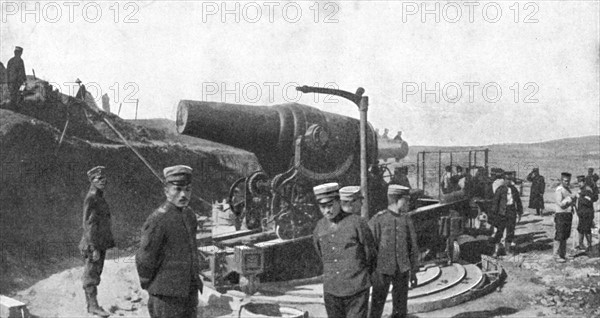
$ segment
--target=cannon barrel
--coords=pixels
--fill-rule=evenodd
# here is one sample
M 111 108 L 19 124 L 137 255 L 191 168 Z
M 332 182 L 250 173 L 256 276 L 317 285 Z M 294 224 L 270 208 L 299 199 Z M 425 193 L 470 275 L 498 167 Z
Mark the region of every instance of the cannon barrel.
M 201 101 L 181 100 L 178 106 L 177 119 L 177 128 L 179 133 L 220 143 L 247 150 L 255 154 L 264 170 L 271 175 L 286 171 L 292 163 L 297 148 L 295 144 L 297 138 L 303 135 L 302 165 L 311 171 L 323 175 L 339 170 L 342 166 L 346 167 L 351 176 L 349 182 L 358 182 L 360 167 L 359 121 L 350 117 L 322 111 L 310 106 L 293 103 L 271 106 L 254 106 Z M 377 163 L 377 138 L 370 124 L 367 133 L 367 160 L 369 164 Z

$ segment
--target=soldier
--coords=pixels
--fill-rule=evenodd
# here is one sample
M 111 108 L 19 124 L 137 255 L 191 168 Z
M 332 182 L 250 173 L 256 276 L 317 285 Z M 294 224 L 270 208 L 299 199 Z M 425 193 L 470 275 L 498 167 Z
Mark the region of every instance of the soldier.
M 111 230 L 111 216 L 108 205 L 104 197 L 104 193 L 107 181 L 104 173 L 105 167 L 101 166 L 97 166 L 87 172 L 88 179 L 91 183 L 90 188 L 84 200 L 83 215 L 83 234 L 79 246 L 81 252 L 85 262 L 84 271 L 82 278 L 84 291 L 86 296 L 87 311 L 92 314 L 104 317 L 108 317 L 109 313 L 99 306 L 97 300 L 97 286 L 99 285 L 104 263 L 106 252 L 109 248 L 116 247 Z
M 492 185 L 492 197 L 495 193 L 497 189 L 497 188 L 505 184 L 505 179 L 504 177 L 505 173 L 503 169 L 499 168 L 492 168 L 492 176 L 493 180 Z
M 25 70 L 24 63 L 21 57 L 23 52 L 23 48 L 16 46 L 14 50 L 14 57 L 9 60 L 7 64 L 7 77 L 9 89 L 10 98 L 13 109 L 18 110 L 18 106 L 19 101 L 18 94 L 20 86 L 26 81 L 26 75 Z
M 514 236 L 516 223 L 520 222 L 523 211 L 520 195 L 513 183 L 514 177 L 511 172 L 505 172 L 505 183 L 497 188 L 494 194 L 491 206 L 491 212 L 495 217 L 497 230 L 492 240 L 495 245 L 493 257 L 498 257 L 501 249 L 501 240 L 506 229 L 506 251 L 513 254 L 516 246 L 514 242 Z
M 577 207 L 578 225 L 577 229 L 579 236 L 579 245 L 575 248 L 582 251 L 585 250 L 583 241 L 585 236 L 588 246 L 588 250 L 590 250 L 592 243 L 591 229 L 594 224 L 593 217 L 594 219 L 593 198 L 593 190 L 590 185 L 586 181 L 586 177 L 582 175 L 577 177 L 578 183 L 580 188 L 580 192 L 577 196 Z
M 360 215 L 362 206 L 362 201 L 363 197 L 362 195 L 360 186 L 347 186 L 340 189 L 339 192 L 340 196 L 341 208 L 343 212 L 352 214 L 356 214 Z
M 409 179 L 408 178 L 408 167 L 406 166 L 401 166 L 403 167 L 399 167 L 395 168 L 394 175 L 392 179 L 390 180 L 390 184 L 394 184 L 401 185 L 406 187 L 411 188 Z
M 576 195 L 571 192 L 570 185 L 571 174 L 564 171 L 561 175 L 561 184 L 555 189 L 555 199 L 557 206 L 557 210 L 555 213 L 555 238 L 553 254 L 556 262 L 563 263 L 566 261 L 566 251 L 567 241 L 570 236 L 572 221 L 573 207 L 575 204 Z
M 195 215 L 188 206 L 191 196 L 192 168 L 182 165 L 164 168 L 163 172 L 165 179 L 164 192 L 167 200 L 149 216 L 143 226 L 140 247 L 136 254 L 136 265 L 141 287 L 149 292 L 148 310 L 151 317 L 197 317 L 198 291 L 202 294 L 203 284 L 199 276 L 199 258 L 196 240 L 197 222 Z
M 444 175 L 441 177 L 441 181 L 442 193 L 445 194 L 452 192 L 451 184 L 452 172 L 452 167 L 450 166 L 446 166 Z
M 600 179 L 599 175 L 594 173 L 594 169 L 592 168 L 588 168 L 588 174 L 585 178 L 585 182 L 589 187 L 590 185 L 593 195 L 594 195 L 592 199 L 594 202 L 598 200 L 599 190 L 597 185 L 597 181 Z
M 326 183 L 313 188 L 320 210 L 324 217 L 318 222 L 313 234 L 315 248 L 323 263 L 323 287 L 325 307 L 328 317 L 367 317 L 368 310 L 369 290 L 371 283 L 370 276 L 375 268 L 376 251 L 372 235 L 366 221 L 356 214 L 347 213 L 341 210 L 339 188 L 338 183 Z
M 406 317 L 409 282 L 413 287 L 417 285 L 418 257 L 419 252 L 416 232 L 412 220 L 407 214 L 409 208 L 410 190 L 406 187 L 398 185 L 390 185 L 388 189 L 388 208 L 380 212 L 368 222 L 373 234 L 378 251 L 377 266 L 374 276 L 370 318 L 381 318 L 389 289 L 389 284 L 393 284 L 392 294 L 393 302 L 393 308 L 392 317 Z
M 534 168 L 527 177 L 527 181 L 532 182 L 531 186 L 529 202 L 529 208 L 536 210 L 536 215 L 541 216 L 543 212 L 544 206 L 544 200 L 543 196 L 545 191 L 545 181 L 544 177 L 539 174 L 539 168 Z

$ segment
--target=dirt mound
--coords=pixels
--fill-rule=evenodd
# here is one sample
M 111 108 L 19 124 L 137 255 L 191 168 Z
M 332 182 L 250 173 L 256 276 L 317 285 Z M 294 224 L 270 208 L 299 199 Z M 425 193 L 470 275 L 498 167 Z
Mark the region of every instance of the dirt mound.
M 85 172 L 95 165 L 106 165 L 109 184 L 105 195 L 112 211 L 113 230 L 119 250 L 135 246 L 139 238 L 139 230 L 144 220 L 164 199 L 161 184 L 133 153 L 117 139 L 113 132 L 96 118 L 89 118 L 83 110 L 75 108 L 79 103 L 66 103 L 51 96 L 42 100 L 25 100 L 18 113 L 0 108 L 0 178 L 3 185 L 0 189 L 0 253 L 0 293 L 6 293 L 29 286 L 39 279 L 61 270 L 80 264 L 77 248 L 81 233 L 82 203 L 89 186 Z M 194 198 L 190 204 L 197 212 L 208 216 L 210 208 L 197 197 L 201 197 L 209 202 L 222 199 L 228 191 L 230 184 L 242 174 L 243 170 L 256 165 L 248 161 L 249 157 L 228 153 L 215 155 L 198 148 L 191 149 L 180 143 L 172 143 L 164 139 L 164 131 L 133 125 L 113 115 L 106 114 L 116 127 L 149 162 L 157 171 L 168 165 L 185 164 L 194 168 Z M 69 125 L 60 149 L 58 143 L 67 117 L 62 115 L 69 111 Z

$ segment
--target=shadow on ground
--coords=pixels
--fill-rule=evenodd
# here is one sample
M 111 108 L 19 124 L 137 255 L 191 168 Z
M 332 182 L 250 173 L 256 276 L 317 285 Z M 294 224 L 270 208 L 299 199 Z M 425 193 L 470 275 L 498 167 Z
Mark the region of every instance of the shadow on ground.
M 518 252 L 521 253 L 525 253 L 533 251 L 543 251 L 548 250 L 552 248 L 551 242 L 553 241 L 552 239 L 547 237 L 546 232 L 542 231 L 535 232 L 517 235 L 515 237 L 515 244 L 519 245 Z
M 452 318 L 483 318 L 496 317 L 514 314 L 519 311 L 513 308 L 507 307 L 499 307 L 493 310 L 487 310 L 468 312 L 462 313 L 452 316 Z

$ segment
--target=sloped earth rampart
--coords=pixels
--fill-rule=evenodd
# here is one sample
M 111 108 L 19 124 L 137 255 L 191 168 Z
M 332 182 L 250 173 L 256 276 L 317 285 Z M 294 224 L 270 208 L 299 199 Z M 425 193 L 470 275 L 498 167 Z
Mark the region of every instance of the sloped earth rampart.
M 106 197 L 111 209 L 114 233 L 118 248 L 108 255 L 113 258 L 125 255 L 135 246 L 139 238 L 139 230 L 145 219 L 164 199 L 160 182 L 129 149 L 110 136 L 105 124 L 94 121 L 87 123 L 84 117 L 72 117 L 65 138 L 58 149 L 58 143 L 65 123 L 52 117 L 50 111 L 45 114 L 35 113 L 37 118 L 0 108 L 0 180 L 2 184 L 0 191 L 0 293 L 10 293 L 29 286 L 53 273 L 82 264 L 77 249 L 82 229 L 82 203 L 89 186 L 86 171 L 97 164 L 107 166 L 108 183 Z M 236 178 L 257 167 L 249 153 L 221 152 L 215 155 L 198 146 L 190 149 L 180 143 L 174 143 L 168 140 L 152 139 L 161 137 L 161 133 L 112 118 L 122 129 L 127 137 L 133 139 L 132 145 L 159 171 L 164 167 L 177 164 L 186 164 L 194 169 L 194 194 L 210 202 L 221 199 Z M 196 196 L 191 203 L 196 212 L 208 216 L 210 212 L 210 205 L 204 204 Z M 146 138 L 132 137 L 137 131 L 146 131 Z M 41 120 L 46 115 L 51 122 Z

